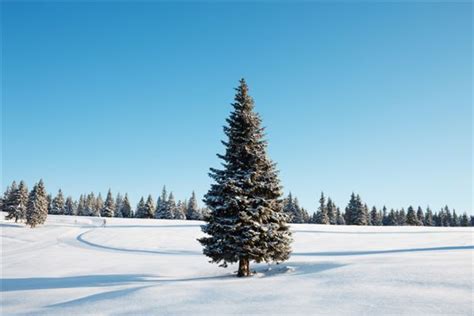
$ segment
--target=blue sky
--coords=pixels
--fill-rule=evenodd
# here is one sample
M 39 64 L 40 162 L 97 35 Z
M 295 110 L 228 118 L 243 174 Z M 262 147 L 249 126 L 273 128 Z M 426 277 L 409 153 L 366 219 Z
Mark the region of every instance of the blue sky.
M 359 193 L 368 204 L 398 208 L 410 205 L 429 205 L 436 210 L 447 203 L 459 211 L 472 211 L 472 5 L 468 3 L 292 3 L 142 3 L 78 2 L 21 3 L 2 2 L 2 189 L 14 179 L 25 179 L 30 186 L 42 177 L 51 192 L 59 188 L 75 197 L 84 192 L 128 192 L 135 204 L 140 195 L 158 195 L 164 183 L 180 198 L 188 197 L 193 189 L 202 197 L 209 187 L 208 168 L 220 166 L 215 154 L 222 151 L 222 126 L 230 111 L 235 87 L 241 77 L 245 77 L 267 130 L 270 156 L 277 162 L 285 192 L 292 191 L 309 210 L 314 211 L 321 190 L 328 194 L 343 208 L 352 191 Z

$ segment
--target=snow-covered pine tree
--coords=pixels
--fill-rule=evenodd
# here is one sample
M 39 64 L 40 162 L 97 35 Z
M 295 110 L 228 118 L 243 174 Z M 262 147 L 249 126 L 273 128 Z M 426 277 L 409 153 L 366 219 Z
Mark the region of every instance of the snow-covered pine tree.
M 444 209 L 444 212 L 445 216 L 443 226 L 449 227 L 450 225 L 451 227 L 452 219 L 452 215 L 450 210 L 448 206 L 446 205 Z
M 364 206 L 359 195 L 352 194 L 348 205 L 346 208 L 345 220 L 347 225 L 368 225 L 368 216 L 367 211 Z
M 97 208 L 99 199 L 97 198 L 96 200 L 95 195 L 92 191 L 90 194 L 88 194 L 85 200 L 85 209 L 84 214 L 85 212 L 86 216 L 99 216 L 100 214 L 100 209 Z
M 318 210 L 316 214 L 317 218 L 317 223 L 320 224 L 329 224 L 328 209 L 327 209 L 325 197 L 323 192 L 321 192 L 321 196 L 319 200 L 319 205 Z
M 154 218 L 155 214 L 155 206 L 153 198 L 151 195 L 149 195 L 144 205 L 143 209 L 142 218 Z
M 200 220 L 202 219 L 202 215 L 200 212 L 198 205 L 196 196 L 194 191 L 193 191 L 190 199 L 188 202 L 186 214 L 186 218 L 189 220 Z
M 15 192 L 18 188 L 16 181 L 13 181 L 10 187 L 8 187 L 4 194 L 4 197 L 3 210 L 9 213 L 15 214 L 15 201 L 14 196 Z M 11 218 L 6 218 L 9 219 Z
M 371 220 L 371 224 L 374 226 L 378 226 L 382 225 L 382 222 L 378 212 L 375 206 L 373 206 L 371 211 L 370 214 Z
M 426 226 L 434 226 L 435 222 L 434 224 L 433 214 L 430 208 L 428 206 L 425 213 L 424 224 Z
M 381 217 L 382 219 L 382 224 L 383 226 L 388 225 L 388 214 L 386 206 L 384 205 L 382 209 Z
M 299 223 L 300 220 L 299 207 L 297 199 L 293 199 L 292 193 L 290 192 L 288 196 L 288 197 L 283 200 L 283 210 L 288 216 L 288 222 L 295 223 Z
M 101 211 L 101 216 L 104 217 L 114 217 L 115 211 L 115 206 L 114 199 L 112 195 L 111 190 L 109 189 L 104 205 Z
M 336 210 L 336 224 L 339 225 L 346 225 L 346 224 L 343 214 L 341 212 L 339 207 L 337 207 Z
M 424 214 L 422 209 L 419 205 L 416 213 L 418 222 L 420 226 L 423 226 L 424 224 Z
M 104 202 L 101 193 L 99 192 L 98 196 L 95 198 L 94 199 L 94 195 L 92 192 L 92 210 L 93 216 L 97 216 L 101 215 L 102 210 L 104 207 Z
M 64 215 L 65 211 L 65 202 L 63 194 L 61 189 L 59 189 L 58 194 L 54 197 L 52 201 L 52 205 L 51 214 L 60 215 Z
M 160 219 L 173 219 L 174 217 L 173 207 L 170 205 L 174 203 L 174 197 L 170 204 L 169 198 L 165 195 L 167 194 L 166 189 L 164 186 L 163 191 L 161 196 L 159 199 L 160 206 L 157 209 L 155 214 L 155 218 Z
M 406 215 L 406 213 L 403 207 L 398 213 L 397 215 L 398 223 L 399 226 L 403 226 L 406 225 L 406 219 L 407 221 Z
M 171 219 L 178 219 L 182 220 L 185 219 L 185 214 L 183 213 L 181 213 L 181 211 L 177 206 L 174 196 L 172 192 L 171 191 L 167 202 L 167 206 L 169 210 L 169 211 L 172 215 Z
M 338 224 L 337 223 L 337 210 L 336 206 L 330 197 L 328 197 L 327 206 L 327 215 L 329 220 L 329 224 L 334 225 Z
M 411 206 L 409 206 L 407 211 L 406 220 L 406 224 L 412 226 L 419 226 L 418 218 L 417 217 L 413 207 Z
M 20 183 L 18 187 L 12 184 L 15 189 L 10 191 L 8 201 L 7 199 L 8 210 L 7 208 L 8 214 L 6 217 L 7 220 L 11 219 L 15 219 L 15 222 L 18 222 L 18 220 L 23 220 L 26 218 L 26 214 L 28 199 L 28 190 L 24 181 L 20 181 Z
M 64 214 L 67 215 L 76 215 L 76 212 L 74 202 L 71 196 L 68 196 L 66 199 L 65 203 Z
M 81 194 L 79 198 L 78 204 L 77 207 L 77 215 L 80 216 L 88 216 L 89 214 L 87 213 L 86 204 L 85 195 L 83 194 Z
M 463 213 L 460 219 L 460 226 L 466 227 L 469 226 L 469 219 L 466 213 Z
M 293 210 L 292 208 L 293 218 L 292 223 L 304 223 L 304 215 L 302 209 L 299 204 L 298 198 L 296 196 L 293 200 L 293 205 L 292 203 Z
M 162 192 L 160 196 L 158 198 L 155 213 L 155 217 L 158 219 L 163 218 L 165 218 L 161 216 L 165 216 L 167 213 L 167 200 L 168 194 L 166 188 L 166 186 L 163 186 Z M 171 218 L 173 217 L 169 217 L 167 218 Z
M 124 218 L 128 218 L 133 217 L 133 213 L 132 210 L 131 205 L 128 198 L 128 194 L 125 194 L 124 198 L 123 199 L 121 209 L 121 213 Z
M 452 219 L 451 224 L 450 226 L 455 227 L 460 226 L 460 220 L 455 210 L 453 209 Z
M 119 193 L 117 193 L 115 201 L 115 206 L 116 210 L 114 215 L 116 216 L 114 217 L 120 217 L 118 218 L 124 217 L 121 211 L 122 209 L 123 198 L 121 194 Z
M 250 261 L 263 262 L 282 262 L 289 258 L 291 250 L 291 233 L 287 224 L 288 216 L 283 210 L 281 187 L 279 181 L 275 165 L 267 155 L 267 143 L 264 139 L 264 130 L 261 126 L 261 120 L 258 114 L 254 112 L 254 104 L 252 99 L 248 94 L 247 83 L 242 79 L 236 93 L 233 111 L 227 120 L 228 126 L 224 127 L 224 131 L 229 139 L 223 143 L 226 148 L 225 155 L 217 155 L 224 161 L 222 170 L 211 168 L 210 176 L 215 182 L 205 196 L 205 202 L 210 210 L 210 215 L 206 217 L 207 224 L 201 228 L 208 236 L 198 239 L 204 247 L 203 252 L 215 262 L 225 266 L 229 263 L 239 262 L 238 277 L 250 276 Z
M 398 225 L 398 218 L 397 214 L 394 209 L 391 209 L 387 217 L 387 221 L 386 225 L 390 226 L 394 226 Z
M 8 201 L 11 190 L 11 187 L 9 186 L 7 186 L 5 191 L 1 199 L 0 200 L 0 211 L 4 212 L 8 212 L 7 205 L 8 207 Z
M 51 194 L 47 194 L 47 201 L 48 205 L 47 210 L 48 208 L 48 214 L 52 214 L 52 201 L 53 199 Z
M 308 212 L 305 208 L 301 208 L 300 210 L 301 210 L 302 223 L 310 223 L 311 218 L 310 217 L 310 216 Z
M 144 210 L 145 206 L 145 202 L 143 197 L 142 196 L 137 205 L 135 213 L 135 217 L 138 218 L 145 218 Z
M 369 209 L 366 203 L 363 207 L 364 215 L 367 221 L 367 225 L 372 225 Z
M 40 180 L 33 188 L 29 195 L 28 199 L 26 215 L 26 224 L 33 228 L 45 222 L 48 214 L 48 203 L 47 194 L 42 180 Z

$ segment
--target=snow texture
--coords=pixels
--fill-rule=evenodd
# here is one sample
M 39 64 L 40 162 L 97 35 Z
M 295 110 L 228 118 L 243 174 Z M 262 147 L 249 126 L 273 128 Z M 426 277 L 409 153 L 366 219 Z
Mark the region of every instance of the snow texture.
M 252 278 L 235 278 L 236 264 L 224 269 L 208 263 L 209 258 L 202 255 L 202 248 L 196 239 L 203 236 L 200 227 L 204 222 L 169 220 L 108 218 L 106 227 L 102 227 L 103 218 L 49 215 L 45 224 L 32 229 L 5 219 L 1 214 L 1 315 L 174 315 L 178 314 L 197 315 L 249 314 L 272 315 L 306 315 L 323 314 L 352 315 L 472 315 L 473 297 L 473 229 L 461 227 L 406 227 L 340 226 L 297 224 L 290 225 L 294 239 L 292 257 L 281 265 L 252 264 L 251 269 L 257 271 Z

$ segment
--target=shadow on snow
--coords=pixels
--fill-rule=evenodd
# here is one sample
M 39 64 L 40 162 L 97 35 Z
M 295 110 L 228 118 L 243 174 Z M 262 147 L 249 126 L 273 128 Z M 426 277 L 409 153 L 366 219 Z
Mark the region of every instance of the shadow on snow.
M 474 246 L 470 245 L 471 246 L 460 246 L 442 247 L 420 248 L 399 249 L 383 250 L 354 251 L 324 252 L 300 252 L 292 253 L 292 256 L 346 256 L 369 255 L 381 254 L 402 253 L 420 252 L 439 251 L 462 250 L 473 250 Z
M 123 252 L 133 253 L 150 254 L 173 255 L 202 255 L 202 253 L 197 251 L 179 250 L 171 250 L 161 251 L 159 250 L 131 249 L 107 246 L 95 243 L 88 241 L 83 236 L 91 231 L 87 231 L 77 236 L 76 240 L 82 243 L 92 247 L 109 250 Z

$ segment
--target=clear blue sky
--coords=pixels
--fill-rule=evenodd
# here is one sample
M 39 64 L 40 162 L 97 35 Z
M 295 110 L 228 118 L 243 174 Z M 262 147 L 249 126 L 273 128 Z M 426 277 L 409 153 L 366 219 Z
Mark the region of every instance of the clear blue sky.
M 25 179 L 30 186 L 42 177 L 49 191 L 55 192 L 59 188 L 75 197 L 84 192 L 128 192 L 134 205 L 140 195 L 152 194 L 157 197 L 164 183 L 180 198 L 188 197 L 193 189 L 202 197 L 209 187 L 208 168 L 220 166 L 215 154 L 222 151 L 222 126 L 230 111 L 235 87 L 241 77 L 245 77 L 268 132 L 270 156 L 278 165 L 285 190 L 298 196 L 302 205 L 313 212 L 321 190 L 330 195 L 340 207 L 345 207 L 352 191 L 359 193 L 368 204 L 398 208 L 410 205 L 429 205 L 436 210 L 446 204 L 458 210 L 472 212 L 472 3 L 401 3 L 298 3 L 168 3 L 52 2 L 48 3 L 2 2 L 2 91 L 2 189 L 14 179 Z

